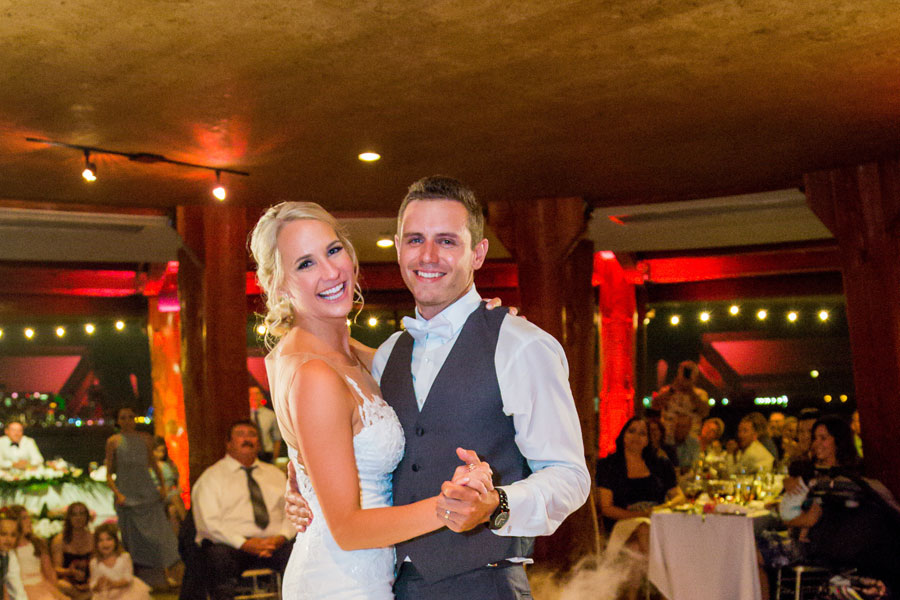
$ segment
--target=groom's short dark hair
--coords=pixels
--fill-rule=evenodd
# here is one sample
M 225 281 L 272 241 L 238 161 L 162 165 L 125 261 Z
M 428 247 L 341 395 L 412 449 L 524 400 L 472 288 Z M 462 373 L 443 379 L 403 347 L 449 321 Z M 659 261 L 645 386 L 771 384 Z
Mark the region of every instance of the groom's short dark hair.
M 411 185 L 399 208 L 397 230 L 399 235 L 402 229 L 403 215 L 409 203 L 418 200 L 448 200 L 460 202 L 467 210 L 467 227 L 472 238 L 471 242 L 472 248 L 484 238 L 484 210 L 473 191 L 457 179 L 445 176 L 436 175 L 422 178 Z

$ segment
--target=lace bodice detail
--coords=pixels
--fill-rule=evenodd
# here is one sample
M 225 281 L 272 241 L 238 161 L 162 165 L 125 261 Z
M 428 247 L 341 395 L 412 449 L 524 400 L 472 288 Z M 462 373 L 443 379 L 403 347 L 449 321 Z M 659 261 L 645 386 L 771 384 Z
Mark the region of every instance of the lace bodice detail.
M 393 547 L 346 551 L 340 549 L 331 534 L 306 469 L 298 460 L 296 437 L 290 429 L 290 408 L 286 405 L 291 377 L 303 362 L 319 357 L 312 355 L 277 356 L 276 349 L 266 360 L 274 406 L 284 438 L 288 443 L 288 454 L 296 469 L 298 488 L 310 505 L 314 518 L 307 531 L 297 536 L 283 582 L 283 596 L 289 600 L 331 598 L 369 600 L 390 600 L 395 558 Z M 378 389 L 367 372 L 357 368 L 337 366 L 326 360 L 344 380 L 357 402 L 362 429 L 353 436 L 353 447 L 359 479 L 360 504 L 363 509 L 392 506 L 392 473 L 403 457 L 405 441 L 402 427 L 393 409 L 376 393 L 366 394 L 365 389 Z M 295 420 L 303 415 L 294 415 Z

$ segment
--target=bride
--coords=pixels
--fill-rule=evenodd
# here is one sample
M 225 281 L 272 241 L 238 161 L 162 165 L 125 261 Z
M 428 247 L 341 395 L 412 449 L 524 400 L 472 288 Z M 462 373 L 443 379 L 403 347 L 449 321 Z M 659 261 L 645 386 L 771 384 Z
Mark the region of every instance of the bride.
M 266 299 L 267 344 L 275 343 L 265 361 L 278 421 L 301 491 L 315 514 L 321 515 L 295 543 L 284 577 L 283 595 L 287 598 L 391 599 L 395 557 L 392 545 L 453 524 L 437 514 L 437 495 L 405 506 L 391 506 L 391 473 L 404 455 L 404 433 L 394 412 L 380 397 L 380 389 L 368 371 L 375 351 L 351 339 L 346 321 L 359 291 L 357 255 L 334 217 L 316 203 L 284 202 L 268 209 L 251 232 L 250 248 L 257 266 L 257 277 Z M 492 489 L 488 464 L 473 462 L 457 469 L 452 482 L 485 492 Z

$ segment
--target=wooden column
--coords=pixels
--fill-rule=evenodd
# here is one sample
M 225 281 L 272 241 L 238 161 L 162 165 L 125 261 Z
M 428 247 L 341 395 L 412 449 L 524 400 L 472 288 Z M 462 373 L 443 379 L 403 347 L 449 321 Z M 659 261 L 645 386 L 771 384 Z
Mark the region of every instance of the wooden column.
M 593 468 L 596 453 L 594 419 L 594 301 L 591 283 L 593 247 L 591 243 L 581 240 L 586 224 L 585 203 L 579 198 L 563 198 L 491 203 L 489 214 L 491 226 L 515 258 L 518 266 L 521 309 L 528 319 L 558 339 L 565 349 L 570 369 L 570 381 L 584 436 L 584 447 L 589 469 Z M 596 552 L 598 541 L 598 525 L 591 498 L 585 505 L 565 521 L 553 536 L 537 538 L 534 556 L 540 565 L 568 570 L 580 557 Z
M 843 285 L 847 302 L 847 312 L 857 404 L 859 408 L 867 474 L 880 480 L 900 498 L 900 437 L 896 433 L 900 425 L 900 294 L 900 158 L 874 163 L 813 173 L 804 176 L 808 205 L 837 238 L 841 250 Z
M 223 456 L 229 426 L 235 420 L 248 418 L 246 330 L 247 324 L 246 277 L 246 219 L 244 207 L 218 206 L 180 207 L 178 211 L 179 231 L 187 246 L 180 251 L 178 279 L 182 326 L 182 369 L 184 384 L 185 410 L 190 451 L 190 470 L 192 481 L 208 466 Z
M 148 335 L 150 343 L 151 371 L 156 434 L 165 438 L 169 456 L 178 467 L 183 498 L 187 506 L 190 506 L 189 497 L 189 451 L 180 360 L 181 356 L 180 323 L 179 312 L 159 312 L 158 307 L 159 298 L 154 297 L 149 299 L 148 324 Z

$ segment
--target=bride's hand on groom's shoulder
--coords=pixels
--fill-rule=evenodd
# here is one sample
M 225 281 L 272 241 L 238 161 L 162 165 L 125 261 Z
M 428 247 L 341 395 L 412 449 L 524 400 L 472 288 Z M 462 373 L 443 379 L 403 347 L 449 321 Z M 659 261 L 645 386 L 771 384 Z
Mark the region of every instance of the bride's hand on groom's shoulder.
M 502 299 L 498 297 L 494 297 L 486 302 L 486 309 L 489 310 L 502 306 Z M 518 308 L 515 306 L 509 306 L 508 311 L 511 316 L 518 316 Z M 522 318 L 526 318 L 523 315 Z
M 304 533 L 312 520 L 313 516 L 308 504 L 300 492 L 296 482 L 296 473 L 293 463 L 289 460 L 285 496 L 285 512 L 288 519 L 294 526 L 298 533 Z

